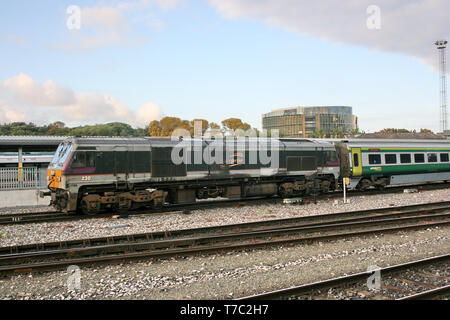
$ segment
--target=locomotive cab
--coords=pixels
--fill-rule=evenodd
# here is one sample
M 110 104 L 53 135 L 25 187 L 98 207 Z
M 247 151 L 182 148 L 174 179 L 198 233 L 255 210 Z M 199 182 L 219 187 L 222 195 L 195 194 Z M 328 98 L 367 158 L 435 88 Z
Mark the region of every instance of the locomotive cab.
M 66 183 L 63 172 L 64 168 L 68 164 L 73 146 L 72 142 L 70 140 L 64 142 L 59 145 L 54 155 L 54 156 L 47 169 L 47 182 L 50 192 L 41 192 L 39 197 L 51 196 L 51 200 L 50 205 L 52 205 L 58 210 L 65 212 L 67 212 L 67 208 L 69 203 L 69 198 L 70 194 L 66 191 Z

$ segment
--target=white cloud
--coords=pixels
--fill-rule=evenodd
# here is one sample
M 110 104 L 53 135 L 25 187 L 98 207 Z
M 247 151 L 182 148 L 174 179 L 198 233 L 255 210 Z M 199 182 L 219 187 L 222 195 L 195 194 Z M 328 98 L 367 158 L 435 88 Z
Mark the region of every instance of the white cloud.
M 26 121 L 26 115 L 24 112 L 20 112 L 16 111 L 14 107 L 8 106 L 10 105 L 0 103 L 0 124 L 2 123 L 15 122 L 22 122 Z
M 81 22 L 80 29 L 69 31 L 69 39 L 58 45 L 59 48 L 66 49 L 79 49 L 88 50 L 103 47 L 123 45 L 140 45 L 144 40 L 144 36 L 136 33 L 131 22 L 144 21 L 146 25 L 158 30 L 165 24 L 152 12 L 148 10 L 157 7 L 166 10 L 173 8 L 178 5 L 179 0 L 139 0 L 128 2 L 120 2 L 115 6 L 104 5 L 91 7 L 82 7 L 80 16 Z
M 302 35 L 317 37 L 327 41 L 363 46 L 378 50 L 406 54 L 434 66 L 436 61 L 437 52 L 433 44 L 437 39 L 450 39 L 450 28 L 448 28 L 448 13 L 450 9 L 450 2 L 446 0 L 376 0 L 336 0 L 320 1 L 298 0 L 210 0 L 211 4 L 226 18 L 234 19 L 239 18 L 254 19 L 295 32 Z M 377 5 L 380 10 L 380 29 L 369 29 L 366 24 L 373 12 L 367 13 L 369 5 Z
M 162 110 L 156 103 L 150 102 L 145 104 L 144 104 L 136 111 L 136 115 L 137 125 L 141 126 L 148 125 L 151 121 L 162 118 Z
M 70 37 L 69 41 L 61 43 L 59 47 L 69 49 L 77 48 L 82 49 L 92 49 L 105 46 L 112 46 L 130 43 L 130 25 L 120 9 L 108 6 L 85 7 L 81 9 L 80 22 L 81 22 L 79 30 L 70 30 Z
M 29 76 L 20 72 L 18 75 L 3 81 L 2 86 L 6 89 L 22 102 L 42 106 L 66 105 L 73 102 L 75 98 L 73 92 L 69 89 L 64 88 L 56 84 L 55 82 L 48 80 L 41 84 L 35 81 Z
M 141 9 L 155 6 L 165 10 L 171 9 L 177 6 L 180 2 L 180 0 L 136 0 L 138 1 L 134 1 L 120 2 L 117 7 L 122 10 L 127 10 L 137 8 Z
M 162 112 L 161 108 L 154 102 L 145 103 L 135 112 L 124 103 L 111 96 L 84 92 L 76 93 L 69 89 L 65 88 L 50 80 L 40 83 L 28 75 L 21 73 L 3 81 L 0 87 L 0 123 L 20 121 L 28 121 L 43 124 L 58 120 L 63 121 L 70 125 L 94 124 L 118 121 L 143 127 L 153 120 L 160 119 Z

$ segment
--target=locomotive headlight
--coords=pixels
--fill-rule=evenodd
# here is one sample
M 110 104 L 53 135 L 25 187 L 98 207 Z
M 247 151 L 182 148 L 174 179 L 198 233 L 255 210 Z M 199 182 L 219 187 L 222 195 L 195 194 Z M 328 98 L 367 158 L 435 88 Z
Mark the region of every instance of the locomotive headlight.
M 51 170 L 50 174 L 53 176 L 55 175 L 55 170 Z

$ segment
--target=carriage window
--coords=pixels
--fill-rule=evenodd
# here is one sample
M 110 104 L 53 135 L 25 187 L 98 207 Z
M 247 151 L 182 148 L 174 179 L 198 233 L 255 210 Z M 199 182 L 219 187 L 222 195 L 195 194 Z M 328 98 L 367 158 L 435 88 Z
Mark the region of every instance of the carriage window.
M 359 163 L 358 154 L 355 153 L 353 158 L 354 162 L 353 160 L 353 166 L 355 167 L 359 167 Z
M 430 154 L 427 154 L 429 164 L 430 163 L 437 162 L 437 154 L 435 153 L 429 153 Z
M 440 161 L 443 162 L 449 162 L 449 154 L 447 153 L 441 153 L 440 156 Z
M 369 157 L 369 164 L 381 164 L 381 155 L 377 154 L 378 155 L 370 154 Z
M 397 163 L 397 159 L 395 154 L 386 154 L 385 157 L 385 163 L 388 164 L 393 164 Z
M 403 163 L 411 163 L 411 155 L 409 154 L 400 154 L 400 162 Z
M 414 154 L 414 157 L 415 163 L 424 163 L 425 161 L 424 154 Z

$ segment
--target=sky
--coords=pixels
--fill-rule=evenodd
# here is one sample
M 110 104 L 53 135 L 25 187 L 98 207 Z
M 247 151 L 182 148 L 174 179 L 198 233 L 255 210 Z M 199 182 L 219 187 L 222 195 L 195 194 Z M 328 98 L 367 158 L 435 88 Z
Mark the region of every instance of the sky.
M 164 116 L 172 116 L 189 120 L 200 118 L 219 123 L 226 118 L 237 117 L 261 130 L 261 115 L 274 109 L 299 106 L 352 106 L 361 131 L 371 132 L 386 128 L 429 129 L 439 131 L 439 87 L 438 54 L 434 41 L 442 39 L 450 40 L 450 30 L 445 14 L 450 11 L 450 2 L 446 0 L 328 0 L 317 1 L 297 0 L 141 0 L 125 1 L 5 0 L 0 2 L 0 123 L 19 121 L 33 122 L 40 125 L 60 120 L 70 126 L 121 121 L 140 128 Z

